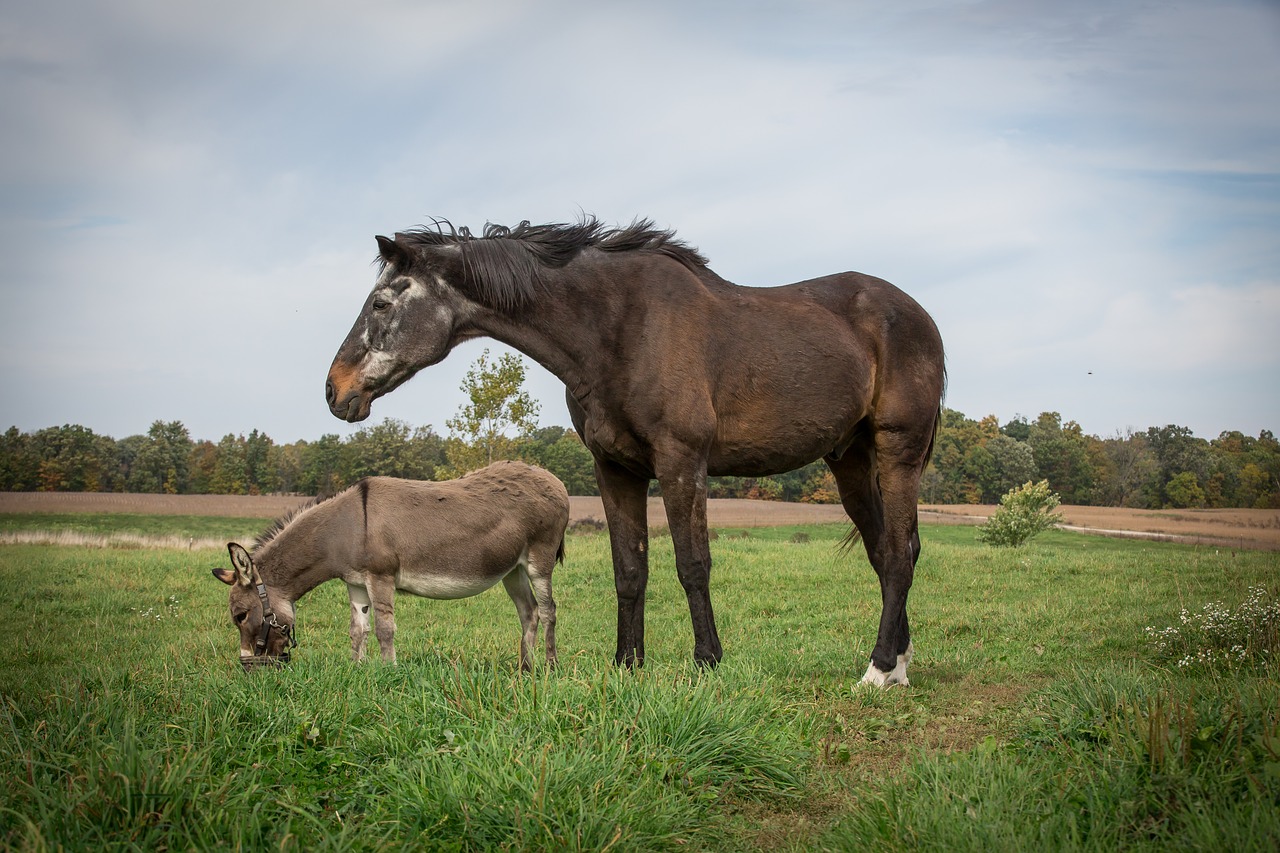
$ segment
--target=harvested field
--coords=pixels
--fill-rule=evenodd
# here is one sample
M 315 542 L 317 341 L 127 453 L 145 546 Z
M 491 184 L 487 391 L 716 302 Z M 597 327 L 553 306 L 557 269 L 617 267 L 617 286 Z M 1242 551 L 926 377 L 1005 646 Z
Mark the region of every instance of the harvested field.
M 1104 535 L 1129 536 L 1261 550 L 1280 550 L 1280 511 L 1235 509 L 1215 510 L 1142 510 L 1117 508 L 1061 506 L 1068 529 Z M 310 501 L 309 497 L 280 495 L 263 496 L 111 494 L 91 493 L 0 493 L 0 513 L 117 513 L 274 518 Z M 848 522 L 840 506 L 729 499 L 709 500 L 708 515 L 712 527 L 746 527 Z M 928 524 L 979 524 L 997 508 L 989 505 L 921 505 L 921 521 Z M 572 497 L 571 520 L 605 517 L 599 497 Z M 667 526 L 661 499 L 649 500 L 649 520 L 652 527 Z

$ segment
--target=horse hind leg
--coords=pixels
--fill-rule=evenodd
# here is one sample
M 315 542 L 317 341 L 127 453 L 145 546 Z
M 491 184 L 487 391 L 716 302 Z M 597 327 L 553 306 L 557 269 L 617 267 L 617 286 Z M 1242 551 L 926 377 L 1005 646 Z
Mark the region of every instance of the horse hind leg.
M 882 610 L 876 644 L 862 682 L 876 686 L 908 685 L 907 668 L 913 654 L 906 609 L 907 596 L 912 582 L 915 561 L 919 553 L 919 541 L 915 521 L 915 488 L 903 489 L 904 472 L 891 458 L 886 466 L 870 443 L 860 442 L 839 459 L 827 459 L 838 485 L 843 506 L 861 535 L 868 557 L 880 581 L 882 600 Z M 910 493 L 910 500 L 905 502 L 906 492 Z
M 503 578 L 503 585 L 516 608 L 521 627 L 521 637 L 519 651 L 519 664 L 522 671 L 532 671 L 532 649 L 536 644 L 538 625 L 538 605 L 531 588 L 529 575 L 524 561 L 521 562 Z

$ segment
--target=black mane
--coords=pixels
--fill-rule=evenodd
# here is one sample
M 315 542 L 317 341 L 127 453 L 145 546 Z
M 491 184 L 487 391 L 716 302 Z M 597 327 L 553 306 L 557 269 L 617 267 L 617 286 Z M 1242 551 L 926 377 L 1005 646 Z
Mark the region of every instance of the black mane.
M 677 239 L 674 231 L 658 229 L 649 219 L 637 219 L 625 228 L 608 229 L 594 217 L 586 217 L 578 223 L 531 225 L 526 219 L 513 228 L 492 223 L 486 224 L 481 237 L 475 237 L 467 227 L 455 228 L 449 220 L 435 219 L 433 225 L 395 234 L 396 242 L 412 247 L 458 246 L 461 252 L 464 273 L 462 282 L 454 283 L 470 297 L 495 310 L 512 313 L 527 305 L 540 287 L 542 268 L 562 268 L 587 248 L 607 252 L 653 252 L 671 257 L 698 274 L 706 268 L 707 260 L 697 249 Z

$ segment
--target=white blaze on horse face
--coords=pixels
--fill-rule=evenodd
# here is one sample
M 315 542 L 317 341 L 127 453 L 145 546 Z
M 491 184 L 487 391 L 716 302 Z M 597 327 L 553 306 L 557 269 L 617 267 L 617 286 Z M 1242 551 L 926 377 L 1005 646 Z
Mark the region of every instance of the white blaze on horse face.
M 383 310 L 385 314 L 376 311 L 367 319 L 360 340 L 366 352 L 361 364 L 361 373 L 367 379 L 380 379 L 396 368 L 396 359 L 391 353 L 398 348 L 398 338 L 406 307 L 411 303 L 429 296 L 427 285 L 418 279 L 407 276 L 394 275 L 388 270 L 383 273 L 373 290 L 375 301 L 387 302 L 390 307 Z M 379 346 L 375 347 L 373 330 L 376 324 L 382 324 L 381 333 L 378 337 Z M 447 314 L 442 307 L 437 307 L 437 314 L 447 319 Z
M 381 350 L 370 350 L 364 361 L 362 368 L 363 375 L 368 378 L 380 378 L 391 369 L 395 361 L 394 356 L 389 352 Z

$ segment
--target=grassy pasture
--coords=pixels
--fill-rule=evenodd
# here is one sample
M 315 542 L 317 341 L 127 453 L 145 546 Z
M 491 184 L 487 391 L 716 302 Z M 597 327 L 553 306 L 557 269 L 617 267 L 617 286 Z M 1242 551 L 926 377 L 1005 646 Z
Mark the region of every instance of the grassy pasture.
M 1179 625 L 1179 613 L 1217 600 L 1234 607 L 1257 585 L 1280 594 L 1277 554 L 1094 538 L 1054 531 L 1016 552 L 977 545 L 971 527 L 926 527 L 910 611 L 917 653 L 910 688 L 871 692 L 856 687 L 873 643 L 880 593 L 862 552 L 841 553 L 842 525 L 718 530 L 712 593 L 727 661 L 711 674 L 693 668 L 688 615 L 667 538 L 653 537 L 645 668 L 632 674 L 612 667 L 615 604 L 605 536 L 573 535 L 556 578 L 561 668 L 519 675 L 515 610 L 500 589 L 455 603 L 398 598 L 398 666 L 350 664 L 345 591 L 339 583 L 320 587 L 298 605 L 300 645 L 289 668 L 246 675 L 239 670 L 224 588 L 207 571 L 227 560 L 224 550 L 0 545 L 0 576 L 8 603 L 0 672 L 0 846 L 9 849 L 733 849 L 1274 849 L 1280 840 L 1280 673 L 1275 662 L 1183 668 L 1155 648 L 1144 628 Z M 187 533 L 192 522 L 144 516 L 79 522 L 152 536 Z M 210 538 L 249 538 L 261 522 L 201 519 Z

